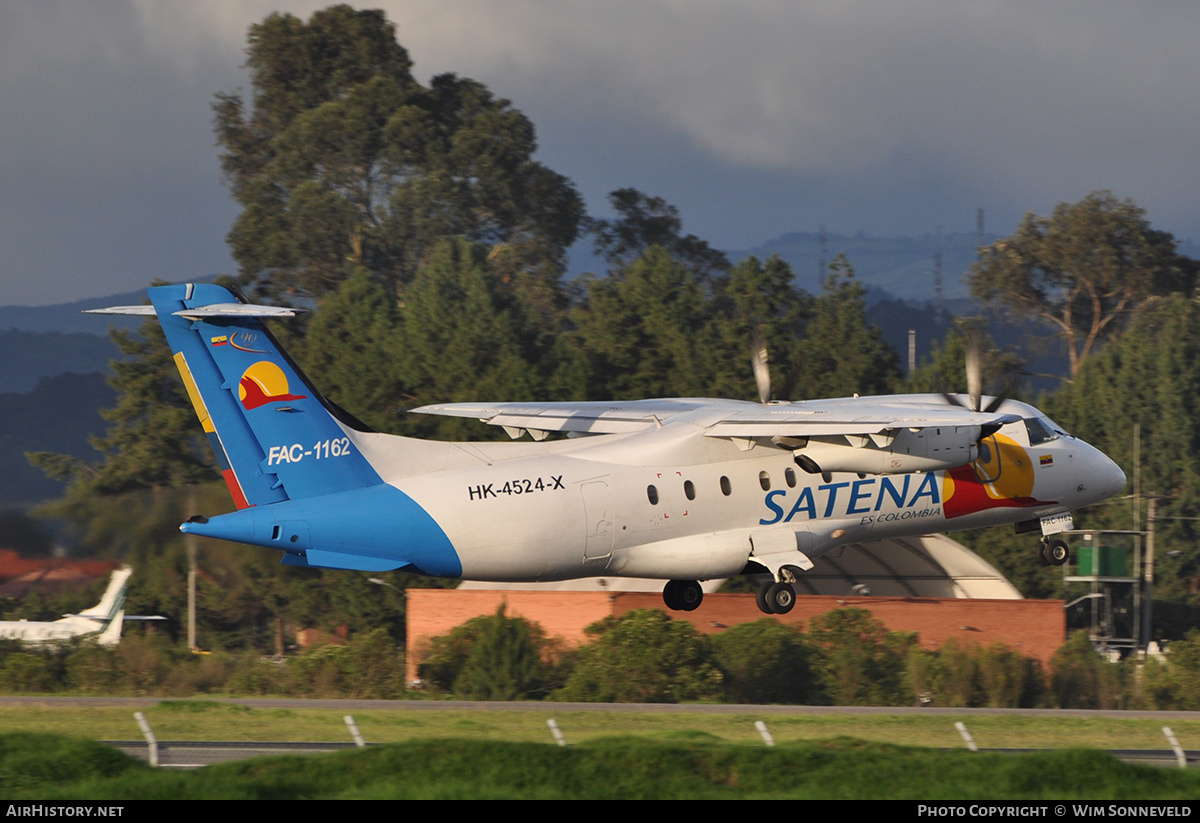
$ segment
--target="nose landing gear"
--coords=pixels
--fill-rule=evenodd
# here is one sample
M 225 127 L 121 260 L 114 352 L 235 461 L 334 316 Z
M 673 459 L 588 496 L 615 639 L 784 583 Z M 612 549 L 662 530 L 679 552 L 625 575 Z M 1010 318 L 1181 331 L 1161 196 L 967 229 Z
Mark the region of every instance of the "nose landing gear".
M 1038 553 L 1039 560 L 1042 565 L 1053 566 L 1062 566 L 1070 560 L 1070 551 L 1068 545 L 1062 539 L 1051 539 L 1047 537 L 1043 537 L 1039 544 Z

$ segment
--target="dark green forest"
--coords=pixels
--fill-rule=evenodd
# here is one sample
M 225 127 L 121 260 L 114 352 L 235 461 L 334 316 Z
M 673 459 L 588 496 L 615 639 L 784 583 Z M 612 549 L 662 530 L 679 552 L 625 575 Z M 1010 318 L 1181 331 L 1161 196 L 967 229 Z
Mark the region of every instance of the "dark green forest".
M 899 356 L 867 321 L 863 288 L 846 256 L 835 257 L 817 294 L 806 293 L 781 258 L 732 260 L 686 230 L 678 209 L 659 198 L 626 186 L 609 194 L 609 219 L 592 218 L 572 181 L 537 161 L 535 126 L 520 110 L 476 81 L 446 73 L 422 84 L 384 13 L 335 5 L 304 20 L 276 13 L 250 29 L 246 54 L 251 91 L 216 94 L 212 114 L 222 175 L 240 211 L 227 236 L 239 268 L 226 279 L 250 298 L 309 308 L 302 322 L 272 329 L 326 396 L 378 431 L 425 437 L 485 439 L 505 435 L 469 421 L 405 414 L 405 409 L 431 402 L 611 399 L 671 396 L 758 397 L 750 359 L 754 339 L 766 341 L 776 398 L 803 399 L 892 392 L 965 390 L 964 338 L 987 333 L 982 320 L 958 324 L 913 374 L 902 375 Z M 1200 605 L 1200 556 L 1194 526 L 1200 516 L 1200 423 L 1193 411 L 1200 392 L 1200 312 L 1195 299 L 1197 264 L 1131 200 L 1096 191 L 1045 216 L 1028 214 L 1012 235 L 983 249 L 966 277 L 980 308 L 1043 332 L 1023 350 L 991 350 L 986 360 L 987 389 L 1038 404 L 1068 430 L 1109 453 L 1140 486 L 1142 509 L 1123 499 L 1077 514 L 1077 526 L 1144 528 L 1146 496 L 1157 496 L 1159 634 L 1181 639 Z M 117 396 L 92 461 L 44 453 L 29 456 L 52 476 L 71 479 L 68 494 L 39 513 L 68 523 L 76 553 L 122 559 L 136 567 L 130 610 L 169 616 L 168 641 L 182 643 L 187 561 L 179 521 L 232 508 L 157 325 L 149 322 L 136 333 L 113 333 L 127 359 L 113 363 L 110 383 Z M 382 628 L 393 644 L 404 639 L 404 587 L 442 584 L 393 572 L 380 587 L 359 574 L 286 568 L 268 551 L 202 542 L 200 549 L 200 644 L 230 653 L 283 652 L 295 627 L 348 628 L 351 638 Z M 997 528 L 962 538 L 1031 597 L 1062 596 L 1061 572 L 1033 565 L 1030 539 Z M 1022 364 L 1057 346 L 1068 368 L 1035 397 Z M 604 270 L 567 280 L 566 251 L 581 239 L 593 244 Z M 9 602 L 6 616 L 45 617 Z

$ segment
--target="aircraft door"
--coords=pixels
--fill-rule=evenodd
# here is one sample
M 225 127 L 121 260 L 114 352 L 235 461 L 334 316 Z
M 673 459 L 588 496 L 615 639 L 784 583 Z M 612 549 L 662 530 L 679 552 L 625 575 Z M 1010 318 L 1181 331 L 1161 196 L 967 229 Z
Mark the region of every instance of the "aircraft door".
M 584 561 L 602 559 L 610 556 L 612 551 L 614 536 L 613 516 L 610 491 L 607 483 L 600 481 L 592 481 L 581 484 L 580 488 L 583 497 L 585 517 L 585 544 Z

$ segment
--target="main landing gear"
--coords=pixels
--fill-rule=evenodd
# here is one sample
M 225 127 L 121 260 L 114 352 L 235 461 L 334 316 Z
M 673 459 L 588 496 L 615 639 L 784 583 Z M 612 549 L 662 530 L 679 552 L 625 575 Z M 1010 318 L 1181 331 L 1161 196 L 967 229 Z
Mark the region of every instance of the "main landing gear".
M 761 611 L 766 614 L 788 614 L 796 603 L 796 595 L 793 586 L 798 570 L 785 566 L 779 570 L 780 582 L 771 581 L 760 587 L 756 593 L 756 603 Z M 703 592 L 699 582 L 690 580 L 671 580 L 664 586 L 663 597 L 665 605 L 670 609 L 676 611 L 692 611 L 698 608 L 703 600 Z
M 760 611 L 766 614 L 786 614 L 792 610 L 796 599 L 795 591 L 790 583 L 776 582 L 765 584 L 756 593 L 756 602 Z
M 792 566 L 782 566 L 778 573 L 779 581 L 766 583 L 756 591 L 756 603 L 759 609 L 765 614 L 786 614 L 790 612 L 796 603 L 796 595 L 792 584 L 796 581 L 799 570 Z
M 668 608 L 677 611 L 692 611 L 699 607 L 703 599 L 703 591 L 698 581 L 682 580 L 671 580 L 666 585 L 663 591 L 663 599 Z
M 1038 558 L 1042 565 L 1053 566 L 1061 566 L 1067 563 L 1070 558 L 1070 552 L 1067 543 L 1060 539 L 1054 539 L 1044 536 L 1040 542 L 1038 550 Z

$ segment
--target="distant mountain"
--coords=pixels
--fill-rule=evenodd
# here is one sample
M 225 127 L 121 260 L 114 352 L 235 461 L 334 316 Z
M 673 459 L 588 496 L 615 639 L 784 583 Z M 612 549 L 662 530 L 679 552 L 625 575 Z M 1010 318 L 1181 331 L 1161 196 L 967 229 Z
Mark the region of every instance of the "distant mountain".
M 37 332 L 10 329 L 0 332 L 0 393 L 19 393 L 31 391 L 42 379 L 68 372 L 81 373 L 108 372 L 110 361 L 121 356 L 115 345 L 105 336 L 85 333 Z
M 140 305 L 148 302 L 145 290 L 138 291 L 80 300 L 67 303 L 33 307 L 16 305 L 0 306 L 0 330 L 11 329 L 40 332 L 83 333 L 97 335 L 105 335 L 110 327 L 125 328 L 136 328 L 145 318 L 116 315 L 94 315 L 84 314 L 84 310 L 121 305 Z M 221 275 L 212 274 L 194 278 L 187 282 L 207 283 L 216 281 Z
M 726 251 L 730 260 L 736 262 L 750 255 L 764 259 L 777 253 L 795 272 L 798 285 L 811 293 L 818 293 L 829 263 L 840 253 L 845 254 L 860 281 L 869 288 L 883 290 L 894 298 L 909 301 L 933 301 L 935 297 L 935 258 L 941 254 L 942 298 L 944 302 L 960 300 L 970 296 L 962 277 L 977 257 L 977 249 L 982 244 L 989 244 L 998 238 L 992 235 L 964 234 L 927 235 L 916 238 L 885 238 L 859 234 L 852 236 L 825 234 L 823 247 L 821 234 L 796 232 L 783 235 L 750 249 Z
M 47 478 L 41 470 L 30 465 L 25 457 L 26 451 L 48 451 L 73 455 L 90 461 L 97 457 L 88 440 L 89 436 L 103 434 L 108 424 L 99 416 L 99 410 L 115 405 L 116 395 L 101 373 L 83 374 L 66 373 L 43 380 L 31 391 L 23 393 L 0 393 L 0 493 L 0 509 L 37 502 L 61 496 L 65 484 Z
M 0 306 L 0 331 L 5 329 L 40 332 L 82 333 L 103 336 L 111 325 L 121 328 L 136 328 L 142 318 L 108 315 L 85 315 L 84 310 L 116 305 L 137 305 L 146 301 L 145 291 L 134 292 L 46 306 Z

